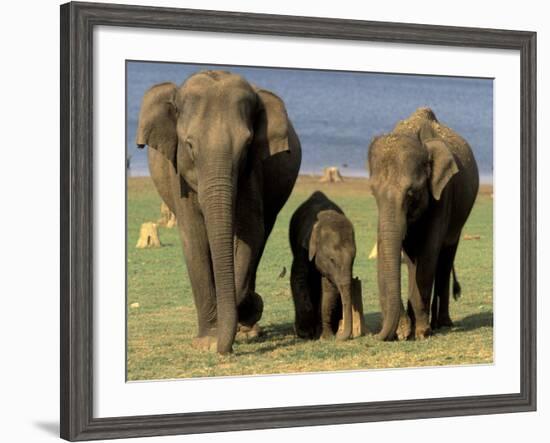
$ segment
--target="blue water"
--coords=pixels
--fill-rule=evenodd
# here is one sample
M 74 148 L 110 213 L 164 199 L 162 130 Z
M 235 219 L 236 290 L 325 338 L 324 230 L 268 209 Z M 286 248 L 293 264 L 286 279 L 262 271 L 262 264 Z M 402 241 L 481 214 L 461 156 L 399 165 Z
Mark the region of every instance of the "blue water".
M 190 75 L 202 69 L 225 69 L 242 75 L 251 82 L 274 92 L 284 100 L 289 115 L 301 140 L 303 152 L 301 173 L 320 173 L 325 166 L 339 166 L 343 175 L 363 176 L 367 174 L 365 165 L 368 146 L 373 136 L 390 131 L 398 120 L 404 119 L 417 108 L 423 106 L 431 107 L 440 121 L 457 131 L 468 140 L 474 151 L 484 181 L 491 181 L 493 169 L 493 85 L 492 79 L 485 79 L 330 71 L 304 70 L 141 62 L 127 62 L 127 154 L 130 159 L 130 175 L 148 175 L 146 153 L 135 147 L 135 135 L 140 104 L 144 92 L 153 84 L 169 81 L 180 84 Z

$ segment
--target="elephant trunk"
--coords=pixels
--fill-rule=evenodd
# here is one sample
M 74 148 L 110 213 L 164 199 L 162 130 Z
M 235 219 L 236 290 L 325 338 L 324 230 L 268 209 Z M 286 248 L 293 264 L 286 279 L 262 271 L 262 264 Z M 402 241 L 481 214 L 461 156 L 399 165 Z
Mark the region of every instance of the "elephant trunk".
M 377 263 L 379 294 L 380 301 L 383 317 L 382 322 L 382 328 L 377 337 L 382 340 L 389 340 L 393 339 L 396 333 L 400 317 L 404 311 L 401 296 L 401 255 L 402 243 L 405 233 L 405 228 L 404 217 L 399 211 L 395 209 L 397 205 L 392 205 L 383 209 L 380 213 L 378 232 L 378 258 Z
M 198 195 L 204 215 L 208 239 L 210 247 L 217 301 L 217 351 L 223 354 L 232 352 L 232 346 L 237 328 L 237 317 L 236 294 L 234 272 L 234 187 L 231 160 L 211 162 L 208 166 L 210 170 L 210 177 L 204 181 L 202 186 L 199 186 Z
M 342 312 L 343 316 L 342 321 L 342 325 L 341 329 L 338 333 L 336 338 L 339 340 L 345 340 L 350 338 L 352 334 L 352 308 L 351 285 L 351 276 L 348 282 L 347 280 L 338 287 L 341 296 L 342 306 Z

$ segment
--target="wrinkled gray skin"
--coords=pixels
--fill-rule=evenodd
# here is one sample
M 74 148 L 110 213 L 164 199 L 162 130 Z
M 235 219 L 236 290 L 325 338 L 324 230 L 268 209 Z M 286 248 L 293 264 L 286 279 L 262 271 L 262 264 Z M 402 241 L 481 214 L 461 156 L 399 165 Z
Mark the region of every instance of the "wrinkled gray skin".
M 295 309 L 295 332 L 299 337 L 311 339 L 333 337 L 338 329 L 339 320 L 342 320 L 342 327 L 335 337 L 340 340 L 351 338 L 352 324 L 351 288 L 353 264 L 356 252 L 353 226 L 342 210 L 321 192 L 317 191 L 297 209 L 291 218 L 289 236 L 293 257 L 291 273 L 291 287 Z
M 401 339 L 408 338 L 414 328 L 416 338 L 422 339 L 430 335 L 434 328 L 453 325 L 449 315 L 449 296 L 450 276 L 462 229 L 468 217 L 477 195 L 479 184 L 478 168 L 470 147 L 466 141 L 452 130 L 438 122 L 432 111 L 427 108 L 420 108 L 407 119 L 398 123 L 391 133 L 375 138 L 370 145 L 368 159 L 372 190 L 378 206 L 378 282 L 383 321 L 378 337 L 383 340 L 390 340 L 396 336 Z M 401 299 L 400 254 L 402 249 L 407 256 L 409 280 L 408 316 L 404 310 Z M 434 290 L 431 324 L 429 320 L 432 286 Z M 458 296 L 459 286 L 455 279 L 454 295 Z
M 138 147 L 148 146 L 149 167 L 152 179 L 161 197 L 176 216 L 198 317 L 198 334 L 193 344 L 209 349 L 216 345 L 219 353 L 231 353 L 238 324 L 252 326 L 262 317 L 263 301 L 255 291 L 256 270 L 277 215 L 291 193 L 301 164 L 300 142 L 288 117 L 282 100 L 270 92 L 253 86 L 240 76 L 221 71 L 204 71 L 191 76 L 179 87 L 172 83 L 164 83 L 151 87 L 143 97 L 136 139 Z

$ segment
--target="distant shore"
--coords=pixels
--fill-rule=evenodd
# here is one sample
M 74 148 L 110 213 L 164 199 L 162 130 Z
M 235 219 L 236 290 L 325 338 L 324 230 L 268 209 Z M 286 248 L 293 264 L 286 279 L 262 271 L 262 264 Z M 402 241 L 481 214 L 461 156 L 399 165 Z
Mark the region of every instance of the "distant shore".
M 343 182 L 339 183 L 320 183 L 321 175 L 309 174 L 300 174 L 297 180 L 297 185 L 324 187 L 329 186 L 327 187 L 339 186 L 347 188 L 350 190 L 357 189 L 357 190 L 362 189 L 368 184 L 369 178 L 367 177 L 355 177 L 343 176 Z M 480 184 L 479 194 L 486 195 L 493 193 L 493 185 L 490 183 L 484 183 L 483 180 Z
M 368 185 L 369 178 L 367 177 L 343 176 L 343 182 L 337 183 L 326 183 L 320 182 L 321 175 L 313 174 L 299 174 L 296 185 L 311 191 L 329 189 L 336 187 L 345 194 L 347 193 L 351 194 L 355 192 L 370 192 Z M 493 185 L 490 183 L 485 183 L 482 181 L 480 185 L 479 194 L 482 195 L 489 195 L 493 194 Z M 150 176 L 129 176 L 128 180 L 136 183 L 141 181 L 146 182 L 150 181 Z

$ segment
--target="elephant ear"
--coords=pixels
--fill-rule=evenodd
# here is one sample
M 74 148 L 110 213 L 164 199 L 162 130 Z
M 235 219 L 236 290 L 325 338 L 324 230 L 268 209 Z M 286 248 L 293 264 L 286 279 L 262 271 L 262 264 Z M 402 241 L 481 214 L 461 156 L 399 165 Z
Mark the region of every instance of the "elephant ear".
M 136 140 L 138 147 L 142 148 L 146 145 L 160 152 L 176 167 L 177 134 L 176 133 L 176 111 L 174 101 L 177 88 L 174 83 L 161 83 L 150 88 L 144 95 L 140 111 Z
M 266 159 L 281 152 L 289 151 L 289 128 L 290 124 L 284 103 L 280 98 L 271 92 L 260 88 L 255 88 L 258 99 L 258 105 L 254 130 L 254 139 L 253 143 L 258 151 L 259 155 L 262 160 Z
M 453 155 L 448 146 L 434 131 L 430 123 L 426 123 L 420 128 L 419 137 L 421 141 L 426 148 L 429 154 L 431 167 L 430 178 L 430 184 L 431 192 L 435 200 L 439 200 L 444 189 L 450 180 L 459 170 Z
M 313 226 L 309 238 L 308 251 L 308 255 L 309 261 L 312 261 L 317 251 L 317 247 L 319 240 L 319 221 L 317 221 Z

